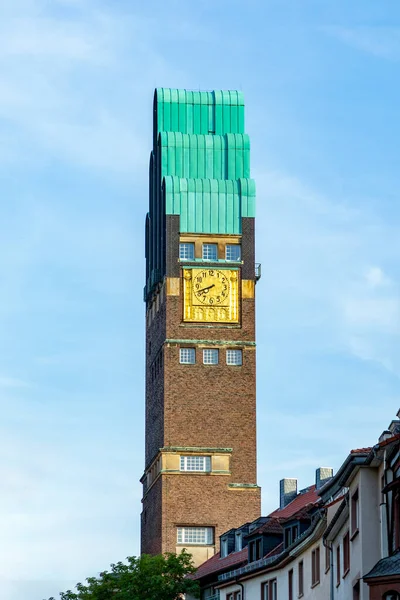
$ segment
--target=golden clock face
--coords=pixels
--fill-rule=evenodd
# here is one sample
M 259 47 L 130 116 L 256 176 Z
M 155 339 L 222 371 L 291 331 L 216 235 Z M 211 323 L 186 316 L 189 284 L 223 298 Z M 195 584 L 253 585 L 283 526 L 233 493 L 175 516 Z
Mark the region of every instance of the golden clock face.
M 192 285 L 194 298 L 206 306 L 222 306 L 227 304 L 229 300 L 230 288 L 229 274 L 221 270 L 213 269 L 205 269 L 194 276 Z
M 228 269 L 208 267 L 183 269 L 183 320 L 189 322 L 206 322 L 239 323 L 239 269 Z

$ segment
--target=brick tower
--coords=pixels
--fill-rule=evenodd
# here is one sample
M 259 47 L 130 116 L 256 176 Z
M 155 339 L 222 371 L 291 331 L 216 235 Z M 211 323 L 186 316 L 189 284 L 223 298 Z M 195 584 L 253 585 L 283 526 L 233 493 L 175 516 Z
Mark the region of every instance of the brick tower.
M 146 306 L 146 408 L 145 471 L 141 480 L 143 487 L 143 509 L 141 517 L 142 553 L 179 552 L 185 546 L 192 554 L 197 565 L 218 551 L 219 534 L 260 516 L 260 490 L 256 482 L 256 407 L 255 292 L 256 274 L 254 248 L 255 183 L 250 177 L 250 154 L 249 137 L 244 131 L 244 105 L 242 93 L 235 91 L 198 92 L 170 89 L 156 89 L 154 97 L 153 150 L 150 157 L 150 187 L 149 212 L 146 218 L 146 283 L 144 291 Z

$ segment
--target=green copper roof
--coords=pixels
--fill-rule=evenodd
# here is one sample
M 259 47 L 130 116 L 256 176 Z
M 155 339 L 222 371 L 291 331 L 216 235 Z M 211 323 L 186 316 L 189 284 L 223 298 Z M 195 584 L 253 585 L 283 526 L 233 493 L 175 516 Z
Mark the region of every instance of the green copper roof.
M 236 91 L 212 91 L 206 92 L 182 90 L 163 88 L 157 88 L 155 92 L 154 107 L 156 116 L 155 133 L 163 131 L 175 131 L 183 133 L 221 134 L 228 133 L 244 133 L 244 100 L 242 92 Z
M 222 136 L 197 134 L 183 134 L 179 132 L 161 132 L 159 135 L 158 148 L 161 155 L 161 176 L 168 175 L 174 175 L 182 177 L 226 179 L 236 179 L 240 177 L 250 178 L 250 141 L 247 134 L 226 134 Z
M 255 200 L 255 182 L 250 179 L 224 180 L 212 179 L 190 179 L 166 176 L 164 180 L 165 200 L 165 208 L 166 214 L 180 215 L 180 232 L 188 233 L 241 234 L 241 217 L 253 216 Z
M 153 116 L 153 147 L 150 160 L 150 204 L 146 222 L 146 290 L 151 290 L 156 283 L 162 279 L 166 269 L 167 215 L 179 215 L 179 225 L 181 233 L 210 234 L 242 234 L 242 217 L 255 217 L 255 183 L 250 177 L 250 142 L 244 128 L 244 101 L 242 91 L 209 91 L 205 92 L 164 88 L 157 88 L 154 95 Z

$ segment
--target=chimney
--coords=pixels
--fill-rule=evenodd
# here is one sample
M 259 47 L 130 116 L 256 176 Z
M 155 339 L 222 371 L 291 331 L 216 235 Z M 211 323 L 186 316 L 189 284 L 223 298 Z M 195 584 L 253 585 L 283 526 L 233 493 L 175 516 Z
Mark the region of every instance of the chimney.
M 285 478 L 280 481 L 280 509 L 284 508 L 287 505 L 297 496 L 297 479 Z
M 329 467 L 321 467 L 316 470 L 316 489 L 318 490 L 329 480 L 333 477 L 333 469 Z
M 380 436 L 378 442 L 379 440 L 379 444 L 380 443 L 392 437 L 393 435 L 393 433 L 389 430 L 385 430 Z

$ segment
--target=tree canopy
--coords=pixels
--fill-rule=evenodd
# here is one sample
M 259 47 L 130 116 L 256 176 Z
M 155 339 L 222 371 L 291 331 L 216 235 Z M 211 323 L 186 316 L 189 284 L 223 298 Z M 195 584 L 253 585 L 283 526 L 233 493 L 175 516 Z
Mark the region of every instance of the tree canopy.
M 87 584 L 77 583 L 75 592 L 70 590 L 60 593 L 61 600 L 176 600 L 182 594 L 189 593 L 195 597 L 199 597 L 199 590 L 198 583 L 187 576 L 195 572 L 191 555 L 184 550 L 178 555 L 170 553 L 153 556 L 149 555 L 143 555 L 139 557 L 127 557 L 127 563 L 119 562 L 111 565 L 111 570 L 102 572 L 96 577 L 90 577 L 86 579 Z M 54 596 L 48 600 L 55 600 Z

